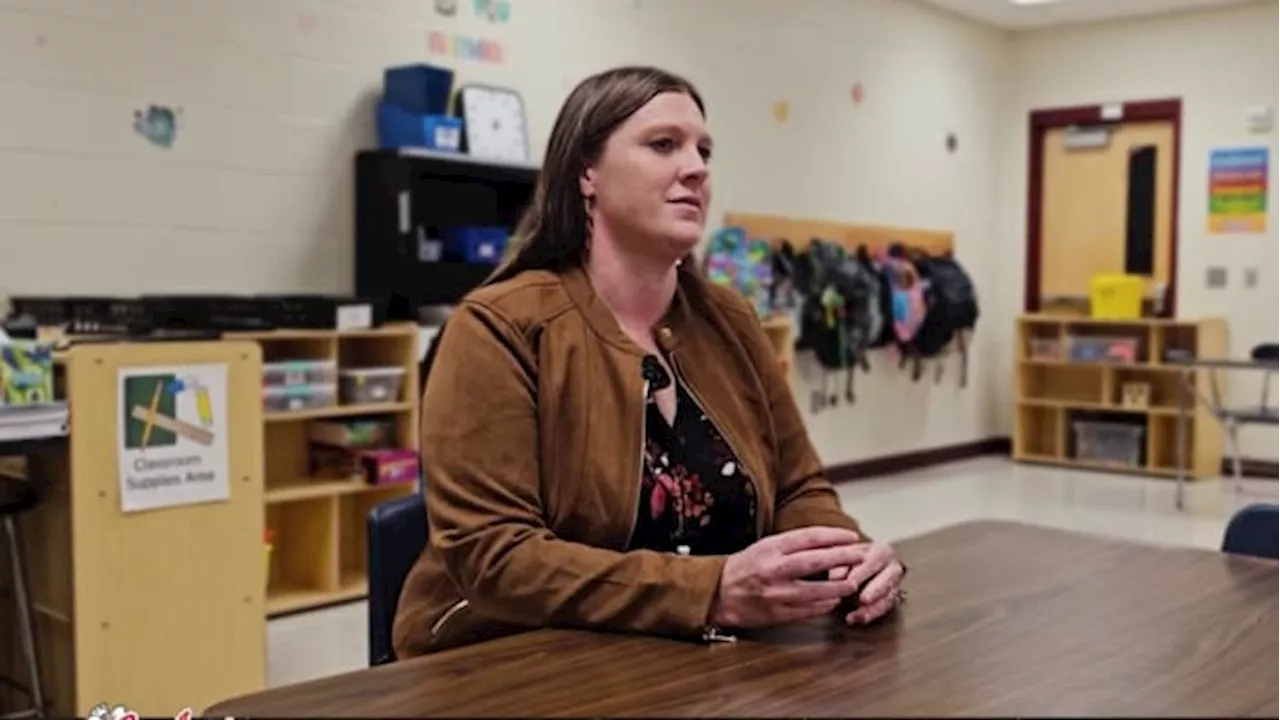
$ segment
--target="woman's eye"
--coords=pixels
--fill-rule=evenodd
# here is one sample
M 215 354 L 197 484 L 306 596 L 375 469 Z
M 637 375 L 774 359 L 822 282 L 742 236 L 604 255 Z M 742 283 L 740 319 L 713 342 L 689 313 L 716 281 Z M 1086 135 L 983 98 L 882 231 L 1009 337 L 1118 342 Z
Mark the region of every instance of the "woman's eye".
M 709 147 L 701 146 L 699 148 L 699 152 L 704 162 L 709 162 L 712 157 L 712 149 Z
M 662 138 L 650 142 L 650 147 L 656 151 L 664 153 L 670 152 L 675 149 L 675 144 L 673 140 L 669 138 Z

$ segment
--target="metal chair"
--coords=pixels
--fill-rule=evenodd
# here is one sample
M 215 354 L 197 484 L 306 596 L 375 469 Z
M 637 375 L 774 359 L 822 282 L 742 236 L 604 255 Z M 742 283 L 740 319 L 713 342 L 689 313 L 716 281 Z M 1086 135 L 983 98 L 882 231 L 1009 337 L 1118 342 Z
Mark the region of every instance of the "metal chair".
M 1224 533 L 1221 550 L 1226 553 L 1274 559 L 1278 559 L 1278 538 L 1280 538 L 1280 507 L 1274 504 L 1256 503 L 1242 508 L 1233 515 Z
M 407 575 L 426 545 L 427 535 L 427 519 L 423 496 L 421 492 L 380 503 L 370 511 L 367 520 L 368 580 L 368 611 L 369 666 L 375 666 L 393 662 L 395 658 L 392 639 L 392 629 L 401 590 Z

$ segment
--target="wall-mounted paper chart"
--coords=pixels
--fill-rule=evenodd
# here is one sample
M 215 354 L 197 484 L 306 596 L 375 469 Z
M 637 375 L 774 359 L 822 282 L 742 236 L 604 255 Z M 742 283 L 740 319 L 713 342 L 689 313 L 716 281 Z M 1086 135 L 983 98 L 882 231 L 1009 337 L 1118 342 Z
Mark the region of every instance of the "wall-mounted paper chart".
M 1209 180 L 1208 231 L 1215 234 L 1253 234 L 1264 233 L 1267 227 L 1268 149 L 1264 147 L 1213 150 L 1210 155 Z

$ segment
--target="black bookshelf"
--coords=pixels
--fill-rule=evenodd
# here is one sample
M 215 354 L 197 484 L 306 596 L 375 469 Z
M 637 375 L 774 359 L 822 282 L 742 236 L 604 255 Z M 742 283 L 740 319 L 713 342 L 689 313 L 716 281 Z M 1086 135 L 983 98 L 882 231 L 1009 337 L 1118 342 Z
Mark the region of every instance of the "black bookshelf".
M 360 151 L 356 157 L 355 263 L 356 296 L 389 300 L 390 319 L 411 319 L 422 305 L 452 305 L 493 271 L 492 265 L 426 260 L 420 252 L 422 241 L 436 238 L 443 227 L 463 225 L 495 225 L 513 229 L 531 197 L 539 169 L 534 166 L 479 161 L 463 155 L 416 149 Z

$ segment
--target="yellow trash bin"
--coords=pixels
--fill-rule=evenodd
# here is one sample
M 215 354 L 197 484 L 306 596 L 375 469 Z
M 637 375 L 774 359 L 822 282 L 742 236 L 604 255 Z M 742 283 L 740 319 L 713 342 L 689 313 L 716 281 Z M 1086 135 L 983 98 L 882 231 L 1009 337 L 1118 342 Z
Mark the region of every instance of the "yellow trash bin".
M 1100 274 L 1094 276 L 1091 283 L 1090 301 L 1091 317 L 1095 319 L 1125 320 L 1140 319 L 1142 311 L 1142 303 L 1145 287 L 1145 279 L 1140 276 L 1121 274 Z

